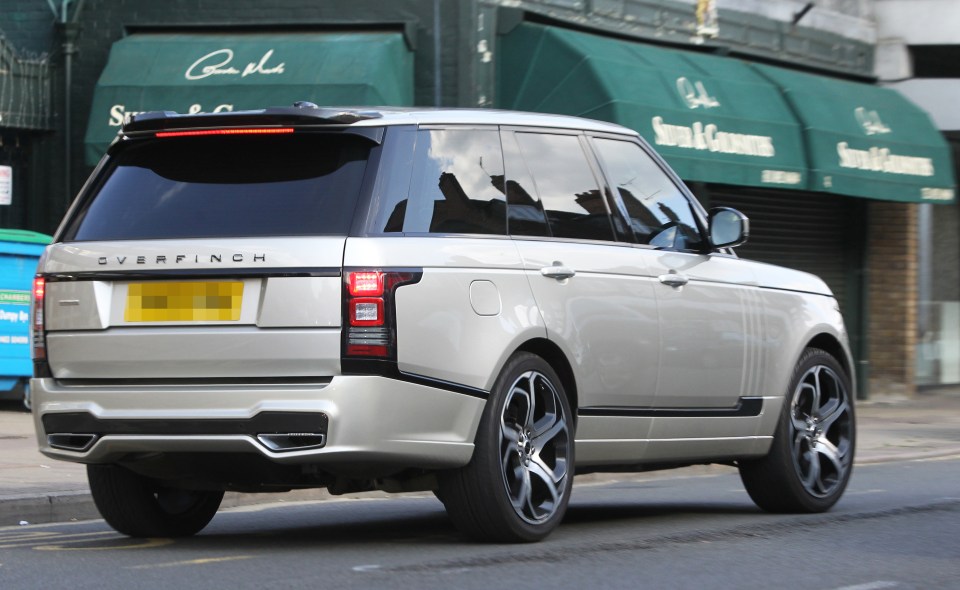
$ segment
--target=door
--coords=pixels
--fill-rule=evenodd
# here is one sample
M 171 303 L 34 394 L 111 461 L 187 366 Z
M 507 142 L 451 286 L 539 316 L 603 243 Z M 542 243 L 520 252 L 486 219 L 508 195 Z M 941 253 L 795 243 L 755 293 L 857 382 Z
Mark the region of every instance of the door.
M 652 277 L 658 307 L 660 362 L 654 405 L 658 408 L 673 408 L 681 410 L 735 408 L 756 383 L 761 340 L 759 298 L 751 270 L 734 257 L 721 253 L 704 254 L 704 236 L 691 202 L 655 160 L 636 142 L 594 137 L 592 141 L 605 171 L 620 199 L 619 203 L 647 260 Z
M 585 150 L 585 138 L 577 134 L 511 131 L 502 133 L 506 166 L 509 228 L 521 256 L 535 298 L 547 328 L 548 338 L 559 346 L 573 366 L 577 382 L 579 407 L 595 414 L 611 408 L 649 407 L 655 399 L 660 350 L 654 287 L 641 252 L 628 243 L 616 239 L 626 228 L 616 226 L 611 218 L 608 198 L 603 194 L 594 168 Z M 646 422 L 627 427 L 624 438 L 643 438 L 646 434 Z

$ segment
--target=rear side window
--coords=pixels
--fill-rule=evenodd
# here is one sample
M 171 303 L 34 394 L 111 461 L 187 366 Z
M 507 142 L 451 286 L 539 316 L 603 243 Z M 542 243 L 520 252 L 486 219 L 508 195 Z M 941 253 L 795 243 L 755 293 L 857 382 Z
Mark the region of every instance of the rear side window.
M 506 234 L 506 207 L 503 189 L 504 177 L 502 155 L 498 130 L 492 129 L 452 129 L 421 129 L 417 134 L 413 171 L 408 200 L 405 206 L 404 232 L 429 233 Z
M 352 134 L 296 134 L 279 136 L 183 137 L 136 143 L 116 155 L 107 177 L 64 235 L 69 241 L 312 235 L 348 235 L 372 143 Z

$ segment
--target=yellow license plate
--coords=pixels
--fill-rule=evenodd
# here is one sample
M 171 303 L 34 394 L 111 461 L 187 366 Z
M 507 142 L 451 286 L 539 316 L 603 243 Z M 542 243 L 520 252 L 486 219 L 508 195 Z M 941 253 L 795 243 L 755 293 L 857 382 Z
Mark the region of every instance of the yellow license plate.
M 243 289 L 243 283 L 238 281 L 219 281 L 217 282 L 165 282 L 131 283 L 128 288 L 124 318 L 126 322 L 170 322 L 193 321 L 236 321 L 240 317 Z

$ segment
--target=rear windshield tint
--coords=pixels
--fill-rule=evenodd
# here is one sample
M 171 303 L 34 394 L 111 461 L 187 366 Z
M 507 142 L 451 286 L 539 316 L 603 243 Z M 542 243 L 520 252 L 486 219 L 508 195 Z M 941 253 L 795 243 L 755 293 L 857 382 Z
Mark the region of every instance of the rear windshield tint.
M 371 145 L 368 140 L 348 134 L 302 134 L 275 136 L 186 137 L 154 140 L 131 145 L 116 156 L 105 180 L 74 221 L 64 237 L 75 241 L 313 235 L 346 235 L 349 230 Z

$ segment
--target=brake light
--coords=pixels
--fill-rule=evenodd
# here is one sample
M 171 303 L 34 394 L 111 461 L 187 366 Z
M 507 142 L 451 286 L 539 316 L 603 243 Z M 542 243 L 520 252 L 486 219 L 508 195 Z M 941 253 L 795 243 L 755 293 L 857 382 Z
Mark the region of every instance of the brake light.
M 44 303 L 45 297 L 45 279 L 42 277 L 34 277 L 32 296 L 33 294 L 32 310 L 32 356 L 35 361 L 46 361 L 45 337 Z
M 364 271 L 348 271 L 344 273 L 345 298 L 344 317 L 344 342 L 343 351 L 345 357 L 359 357 L 385 359 L 395 359 L 397 338 L 394 299 L 395 290 L 398 286 L 417 282 L 421 276 L 420 272 L 404 271 Z
M 182 137 L 210 136 L 217 135 L 264 135 L 283 134 L 294 133 L 294 128 L 245 128 L 241 129 L 215 129 L 193 130 L 162 132 L 155 133 L 155 137 L 159 138 Z
M 350 272 L 348 279 L 348 285 L 350 296 L 379 296 L 383 294 L 383 272 Z

